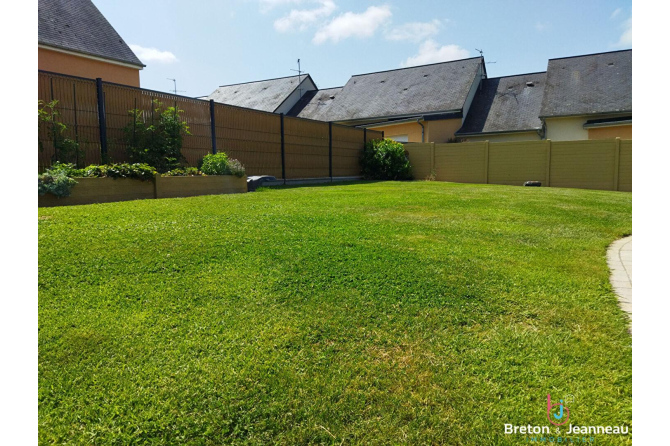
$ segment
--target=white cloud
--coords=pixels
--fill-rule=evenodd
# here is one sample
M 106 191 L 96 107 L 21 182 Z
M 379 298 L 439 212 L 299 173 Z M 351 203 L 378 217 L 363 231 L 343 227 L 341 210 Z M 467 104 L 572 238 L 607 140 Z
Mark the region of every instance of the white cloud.
M 417 43 L 425 39 L 438 33 L 441 26 L 441 21 L 436 19 L 430 22 L 413 22 L 394 27 L 385 34 L 386 39 L 394 41 L 401 41 L 405 40 Z
M 310 25 L 316 22 L 320 19 L 330 16 L 336 8 L 335 3 L 331 0 L 317 0 L 322 5 L 319 7 L 314 9 L 302 10 L 293 10 L 287 15 L 278 19 L 274 23 L 274 28 L 280 32 L 287 32 L 293 30 L 298 30 L 303 31 Z
M 429 39 L 420 45 L 418 54 L 407 59 L 401 63 L 401 67 L 406 67 L 462 59 L 469 57 L 469 51 L 454 44 L 439 46 L 438 43 L 431 39 Z
M 139 45 L 133 44 L 128 45 L 132 50 L 142 62 L 146 62 L 171 63 L 178 62 L 177 57 L 172 53 L 168 51 L 162 51 L 155 48 L 149 48 L 143 47 Z
M 625 47 L 632 46 L 632 17 L 622 23 L 621 27 L 624 30 L 620 37 L 619 41 L 613 46 L 621 47 Z
M 371 37 L 376 32 L 377 28 L 389 20 L 392 15 L 389 6 L 371 6 L 364 12 L 359 14 L 351 12 L 347 12 L 337 17 L 317 31 L 312 41 L 316 44 L 320 44 L 330 40 L 334 43 L 350 37 L 359 37 L 357 38 Z
M 620 8 L 616 8 L 612 13 L 610 17 L 610 19 L 613 19 L 617 17 L 622 11 L 622 9 Z

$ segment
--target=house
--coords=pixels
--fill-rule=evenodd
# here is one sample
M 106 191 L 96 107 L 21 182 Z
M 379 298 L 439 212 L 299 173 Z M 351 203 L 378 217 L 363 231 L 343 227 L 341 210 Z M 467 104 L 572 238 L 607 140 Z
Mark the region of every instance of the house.
M 618 51 L 553 59 L 548 61 L 546 84 L 539 116 L 546 128 L 546 138 L 553 140 L 575 140 L 613 138 L 632 139 L 632 50 Z
M 444 142 L 454 137 L 455 133 L 462 125 L 481 80 L 487 76 L 483 57 L 466 59 L 352 76 L 344 86 L 311 92 L 305 96 L 289 111 L 288 115 L 374 129 L 378 131 L 383 131 L 386 137 L 403 142 L 420 142 L 427 141 Z
M 540 140 L 544 135 L 543 125 L 539 116 L 546 82 L 546 72 L 540 72 L 518 75 L 484 79 L 477 92 L 462 127 L 455 133 L 457 137 L 471 141 L 481 141 L 485 140 L 498 141 Z
M 209 95 L 200 98 L 226 104 L 270 112 L 287 114 L 290 109 L 306 94 L 318 90 L 310 75 L 306 74 L 251 82 L 220 86 Z
M 89 78 L 101 78 L 105 81 L 140 87 L 140 72 L 144 65 L 90 0 L 39 0 L 38 7 L 38 69 L 41 70 Z

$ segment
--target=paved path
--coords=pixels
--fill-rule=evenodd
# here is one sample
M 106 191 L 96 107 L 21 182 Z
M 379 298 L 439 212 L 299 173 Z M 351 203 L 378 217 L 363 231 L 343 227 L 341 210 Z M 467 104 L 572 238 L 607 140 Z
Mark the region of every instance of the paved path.
M 616 241 L 609 248 L 607 254 L 608 265 L 611 271 L 610 279 L 612 286 L 618 297 L 620 306 L 622 310 L 628 313 L 632 322 L 632 235 Z

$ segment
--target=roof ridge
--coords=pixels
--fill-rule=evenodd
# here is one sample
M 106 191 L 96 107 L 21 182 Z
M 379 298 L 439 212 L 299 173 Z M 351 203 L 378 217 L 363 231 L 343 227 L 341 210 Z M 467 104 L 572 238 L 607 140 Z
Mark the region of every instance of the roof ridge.
M 548 59 L 549 61 L 554 60 L 568 59 L 572 58 L 585 57 L 599 55 L 616 53 L 629 51 L 632 52 L 632 48 L 630 49 L 608 51 L 593 53 L 580 55 L 572 56 L 568 56 L 553 58 Z
M 362 76 L 381 73 L 411 69 L 437 65 L 442 64 L 460 62 L 467 60 L 476 59 L 484 59 L 480 56 L 476 56 L 474 57 L 466 58 L 462 59 L 426 64 L 399 68 L 388 70 L 384 70 L 373 72 L 357 74 L 350 76 L 353 77 Z
M 488 77 L 484 80 L 498 79 L 514 77 L 524 76 L 536 74 L 545 74 L 548 72 L 546 71 L 537 71 L 539 72 L 520 73 L 522 74 L 511 75 L 492 77 Z
M 300 75 L 294 75 L 281 77 L 266 79 L 244 82 L 230 84 L 220 85 L 219 88 L 222 87 L 226 87 L 240 85 L 256 83 L 261 82 L 271 81 L 275 80 L 284 79 L 301 76 L 309 76 L 311 77 L 308 72 Z

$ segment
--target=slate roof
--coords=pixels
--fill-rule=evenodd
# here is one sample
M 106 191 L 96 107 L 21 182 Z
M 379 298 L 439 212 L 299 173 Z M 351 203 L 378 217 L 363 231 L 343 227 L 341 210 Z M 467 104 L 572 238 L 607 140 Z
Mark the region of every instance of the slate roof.
M 619 51 L 571 57 L 555 59 L 549 59 L 545 91 L 540 112 L 540 117 L 564 116 L 605 113 L 632 112 L 632 50 Z
M 528 130 L 537 130 L 542 128 L 542 123 L 539 116 L 545 86 L 546 72 L 535 73 L 486 79 L 482 81 L 481 88 L 477 91 L 462 127 L 456 133 L 457 135 L 496 132 L 510 132 Z
M 299 75 L 252 82 L 221 86 L 204 99 L 212 99 L 217 102 L 264 111 L 274 112 L 294 90 L 299 86 Z M 309 76 L 309 74 L 302 74 L 300 79 L 303 83 Z
M 444 111 L 461 110 L 477 74 L 479 66 L 484 60 L 480 57 L 466 59 L 352 76 L 345 86 L 335 94 L 335 99 L 324 107 L 318 105 L 319 101 L 324 102 L 325 97 L 317 94 L 299 112 L 293 107 L 298 117 L 332 121 L 346 121 L 350 120 L 395 117 Z
M 329 121 L 331 106 L 339 93 L 344 87 L 336 87 L 320 90 L 307 92 L 293 107 L 286 115 L 293 116 L 308 117 L 316 120 Z
M 101 13 L 90 0 L 39 0 L 38 9 L 38 43 L 63 49 L 143 67 L 142 63 Z

